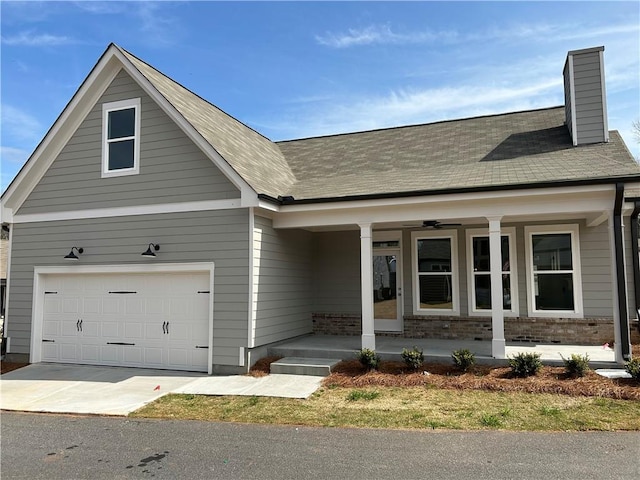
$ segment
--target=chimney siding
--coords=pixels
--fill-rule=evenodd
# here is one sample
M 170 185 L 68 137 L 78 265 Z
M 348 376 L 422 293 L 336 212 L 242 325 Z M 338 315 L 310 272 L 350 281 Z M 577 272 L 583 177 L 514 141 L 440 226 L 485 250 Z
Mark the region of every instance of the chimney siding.
M 565 103 L 565 110 L 566 122 L 575 145 L 604 142 L 608 142 L 608 128 L 604 79 L 603 56 L 604 47 L 597 47 L 583 50 L 569 51 L 564 69 Z

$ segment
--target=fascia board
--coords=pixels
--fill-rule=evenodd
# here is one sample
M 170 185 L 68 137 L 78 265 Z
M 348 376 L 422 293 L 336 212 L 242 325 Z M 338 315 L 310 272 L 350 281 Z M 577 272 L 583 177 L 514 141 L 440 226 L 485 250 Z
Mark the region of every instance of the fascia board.
M 527 197 L 545 197 L 549 195 L 568 194 L 583 194 L 588 195 L 606 192 L 615 195 L 615 185 L 611 184 L 600 184 L 602 185 L 521 189 L 479 192 L 462 193 L 407 197 L 334 202 L 285 205 L 278 206 L 277 212 L 285 213 L 326 211 L 373 207 L 381 207 L 401 205 L 427 204 L 447 202 L 472 201 L 483 201 L 493 199 L 509 199 Z M 268 206 L 273 210 L 272 205 L 261 201 L 260 206 L 264 208 Z
M 357 224 L 364 220 L 374 223 L 413 221 L 417 219 L 432 218 L 458 219 L 484 217 L 497 215 L 504 216 L 546 215 L 555 214 L 580 215 L 612 209 L 615 192 L 611 185 L 595 187 L 584 187 L 573 189 L 558 189 L 543 193 L 533 190 L 526 192 L 520 190 L 517 195 L 500 192 L 504 195 L 472 195 L 468 194 L 456 195 L 447 195 L 407 199 L 396 202 L 387 201 L 381 202 L 359 202 L 359 206 L 351 205 L 340 209 L 334 208 L 290 211 L 282 206 L 280 213 L 274 215 L 274 228 L 301 228 Z
M 120 50 L 116 50 L 115 55 L 123 65 L 128 74 L 132 76 L 142 88 L 160 107 L 203 152 L 241 192 L 241 198 L 244 206 L 252 206 L 256 203 L 257 193 L 230 165 L 200 133 L 184 117 L 153 85 L 150 80 L 139 71 Z

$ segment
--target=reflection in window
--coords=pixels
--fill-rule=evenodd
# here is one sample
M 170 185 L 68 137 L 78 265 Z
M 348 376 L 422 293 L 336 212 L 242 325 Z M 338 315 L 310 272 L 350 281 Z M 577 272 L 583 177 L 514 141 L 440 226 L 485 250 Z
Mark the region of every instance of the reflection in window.
M 535 234 L 531 236 L 535 310 L 564 310 L 573 311 L 575 307 L 573 283 L 574 285 L 571 233 Z
M 474 236 L 472 239 L 473 263 L 473 270 L 474 300 L 475 302 L 474 309 L 479 310 L 484 310 L 491 309 L 491 293 L 489 236 Z M 509 238 L 507 235 L 502 235 L 501 240 L 502 289 L 503 307 L 504 310 L 511 310 L 512 305 L 510 261 Z
M 452 251 L 451 238 L 435 238 L 431 239 L 417 239 L 417 249 L 419 304 L 419 309 L 434 309 L 453 310 L 452 300 L 453 296 L 452 259 Z

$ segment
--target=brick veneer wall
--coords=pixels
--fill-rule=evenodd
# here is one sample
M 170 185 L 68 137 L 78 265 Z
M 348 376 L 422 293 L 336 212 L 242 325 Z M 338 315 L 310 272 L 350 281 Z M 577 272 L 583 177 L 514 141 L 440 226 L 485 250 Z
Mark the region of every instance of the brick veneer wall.
M 606 342 L 613 343 L 614 337 L 613 318 L 590 318 L 582 319 L 560 318 L 524 318 L 505 318 L 505 340 L 513 342 L 572 344 L 599 345 Z M 475 340 L 492 340 L 491 319 L 486 317 L 426 317 L 409 315 L 404 317 L 404 333 L 376 333 L 376 335 L 412 338 L 425 338 Z M 361 315 L 345 314 L 313 314 L 313 332 L 318 334 L 339 335 L 361 335 Z M 638 321 L 634 319 L 631 323 L 632 344 L 640 344 L 640 337 L 637 327 Z

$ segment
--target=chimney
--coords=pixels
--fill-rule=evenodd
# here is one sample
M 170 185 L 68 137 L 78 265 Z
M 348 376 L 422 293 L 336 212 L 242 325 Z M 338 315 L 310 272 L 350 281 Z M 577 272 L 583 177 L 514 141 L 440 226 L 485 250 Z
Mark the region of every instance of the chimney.
M 565 112 L 565 121 L 571 135 L 574 146 L 592 143 L 609 142 L 605 87 L 603 55 L 604 47 L 600 46 L 586 49 L 570 51 L 568 53 L 563 72 L 564 78 Z

